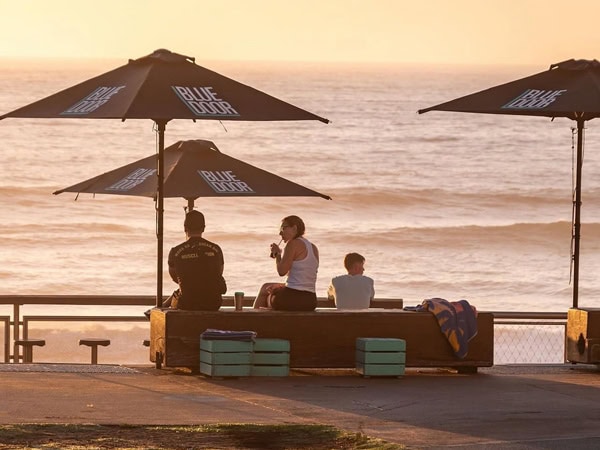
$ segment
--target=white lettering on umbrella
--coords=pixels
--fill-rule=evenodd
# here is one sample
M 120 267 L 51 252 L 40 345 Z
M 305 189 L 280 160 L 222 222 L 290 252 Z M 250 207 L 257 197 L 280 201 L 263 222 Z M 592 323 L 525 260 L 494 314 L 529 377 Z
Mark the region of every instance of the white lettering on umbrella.
M 560 90 L 543 90 L 529 89 L 502 107 L 504 109 L 542 109 L 548 106 L 557 100 L 558 97 L 567 91 L 566 89 Z
M 126 86 L 100 86 L 90 94 L 60 114 L 63 115 L 84 115 L 94 111 L 107 102 L 116 94 Z
M 156 173 L 157 169 L 150 169 L 140 168 L 135 170 L 124 178 L 118 181 L 112 185 L 107 188 L 106 187 L 106 191 L 127 191 L 133 188 L 142 183 L 149 177 Z
M 237 177 L 232 171 L 208 171 L 198 170 L 199 174 L 214 191 L 220 194 L 251 194 L 255 192 L 247 183 L 240 180 Z
M 172 88 L 177 95 L 192 112 L 198 116 L 209 116 L 213 117 L 226 116 L 239 116 L 240 114 L 227 102 L 220 98 L 216 92 L 214 92 L 213 87 L 208 86 L 204 87 L 194 87 L 172 86 Z

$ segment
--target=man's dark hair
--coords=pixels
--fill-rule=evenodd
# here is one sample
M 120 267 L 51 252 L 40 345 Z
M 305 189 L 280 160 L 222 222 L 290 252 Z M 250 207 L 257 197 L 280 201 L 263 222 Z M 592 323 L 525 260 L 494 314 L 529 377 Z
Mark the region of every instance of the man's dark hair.
M 365 259 L 363 256 L 357 253 L 349 253 L 345 256 L 344 261 L 344 265 L 347 270 L 351 270 L 349 269 L 356 263 L 364 263 Z
M 190 210 L 186 215 L 184 222 L 184 230 L 187 232 L 203 232 L 205 228 L 205 219 L 203 214 L 199 211 L 195 210 Z

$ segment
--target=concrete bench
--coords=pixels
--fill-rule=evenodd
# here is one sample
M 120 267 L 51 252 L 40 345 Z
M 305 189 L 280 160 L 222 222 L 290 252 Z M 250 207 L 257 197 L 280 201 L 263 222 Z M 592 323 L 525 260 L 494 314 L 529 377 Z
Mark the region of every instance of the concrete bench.
M 257 332 L 258 338 L 277 338 L 289 340 L 291 345 L 290 368 L 354 368 L 356 337 L 400 338 L 406 340 L 406 367 L 451 367 L 463 372 L 476 372 L 478 367 L 489 367 L 493 365 L 494 339 L 493 314 L 484 312 L 478 314 L 478 335 L 470 342 L 468 356 L 462 360 L 456 357 L 433 315 L 428 312 L 417 312 L 398 310 L 338 311 L 329 307 L 311 312 L 290 312 L 248 309 L 243 311 L 223 310 L 215 312 L 185 311 L 152 309 L 151 316 L 150 359 L 158 367 L 188 367 L 196 371 L 199 366 L 199 335 L 208 328 L 228 330 L 249 330 Z

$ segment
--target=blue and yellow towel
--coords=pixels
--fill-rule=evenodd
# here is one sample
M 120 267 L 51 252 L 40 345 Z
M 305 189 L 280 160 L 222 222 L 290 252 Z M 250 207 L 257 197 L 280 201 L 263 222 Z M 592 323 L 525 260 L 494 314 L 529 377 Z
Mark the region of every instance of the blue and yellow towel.
M 477 312 L 475 307 L 471 306 L 467 300 L 463 300 L 452 302 L 439 298 L 426 299 L 417 308 L 418 311 L 428 311 L 435 315 L 442 333 L 445 335 L 453 350 L 456 356 L 462 359 L 468 354 L 468 343 L 477 333 Z

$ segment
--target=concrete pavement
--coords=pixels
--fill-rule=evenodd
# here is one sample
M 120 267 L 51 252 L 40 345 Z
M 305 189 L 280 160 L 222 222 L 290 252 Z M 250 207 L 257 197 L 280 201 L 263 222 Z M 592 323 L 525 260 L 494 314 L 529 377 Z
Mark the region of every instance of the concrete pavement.
M 600 449 L 600 370 L 597 366 L 576 365 L 538 366 L 500 366 L 480 369 L 478 374 L 466 375 L 444 370 L 426 369 L 409 369 L 403 378 L 363 378 L 351 371 L 293 371 L 291 376 L 283 378 L 212 379 L 179 371 L 141 367 L 41 364 L 0 364 L 0 423 L 191 424 L 227 423 L 323 423 L 419 449 L 451 448 L 536 449 Z

